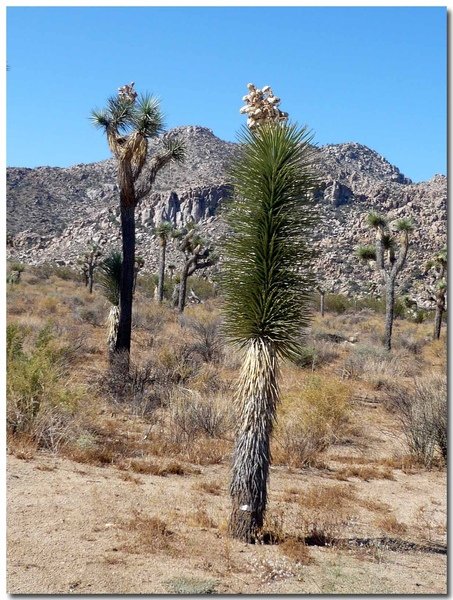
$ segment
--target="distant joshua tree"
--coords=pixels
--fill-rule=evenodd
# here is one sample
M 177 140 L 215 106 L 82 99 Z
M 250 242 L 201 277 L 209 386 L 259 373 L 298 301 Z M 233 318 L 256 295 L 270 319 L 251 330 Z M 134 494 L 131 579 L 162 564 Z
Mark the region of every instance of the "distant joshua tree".
M 178 241 L 177 246 L 180 251 L 184 254 L 185 259 L 182 270 L 179 284 L 178 303 L 178 312 L 183 313 L 186 304 L 187 286 L 188 277 L 192 275 L 198 270 L 206 268 L 214 265 L 217 259 L 211 249 L 198 233 L 196 226 L 191 226 L 175 232 L 174 237 Z
M 132 83 L 119 88 L 118 95 L 109 98 L 106 109 L 92 111 L 93 124 L 105 132 L 109 146 L 117 162 L 120 197 L 121 230 L 122 234 L 122 272 L 120 288 L 120 316 L 115 351 L 126 356 L 127 361 L 130 355 L 135 258 L 135 209 L 139 201 L 149 193 L 157 175 L 164 167 L 173 161 L 182 161 L 184 157 L 184 149 L 180 141 L 165 140 L 163 151 L 153 156 L 150 162 L 150 168 L 146 177 L 140 177 L 147 160 L 148 141 L 163 131 L 163 117 L 157 100 L 151 96 L 146 94 L 139 97 Z
M 357 252 L 360 259 L 364 261 L 375 261 L 376 268 L 380 271 L 385 284 L 386 296 L 386 311 L 385 324 L 384 347 L 390 352 L 394 317 L 396 278 L 405 265 L 409 244 L 409 234 L 413 229 L 413 223 L 408 219 L 399 219 L 392 225 L 393 233 L 385 217 L 374 212 L 370 212 L 367 217 L 368 225 L 376 231 L 376 241 L 375 246 L 360 246 Z M 396 237 L 396 233 L 400 233 L 399 248 Z
M 89 245 L 88 250 L 79 258 L 78 263 L 80 265 L 83 277 L 85 281 L 85 285 L 89 288 L 89 293 L 91 294 L 93 290 L 94 276 L 94 272 L 98 265 L 102 254 L 100 247 L 92 241 Z
M 441 330 L 442 318 L 446 305 L 447 281 L 447 248 L 445 247 L 439 252 L 426 264 L 425 273 L 433 272 L 435 277 L 434 288 L 434 294 L 430 297 L 436 303 L 435 324 L 434 328 L 433 339 L 439 339 Z
M 244 128 L 241 135 L 240 155 L 233 168 L 234 200 L 230 204 L 228 220 L 233 232 L 224 243 L 222 285 L 225 298 L 225 332 L 232 343 L 243 349 L 245 354 L 236 394 L 240 412 L 236 436 L 230 490 L 232 509 L 229 525 L 230 535 L 249 543 L 255 541 L 262 526 L 267 503 L 267 484 L 271 459 L 270 443 L 279 397 L 279 363 L 282 358 L 294 359 L 300 355 L 301 348 L 299 344 L 301 329 L 309 323 L 309 305 L 313 281 L 309 274 L 309 251 L 308 242 L 313 214 L 312 207 L 313 181 L 311 167 L 313 155 L 307 130 L 285 122 L 286 116 L 276 108 L 280 101 L 268 86 L 260 90 L 250 83 L 242 112 L 247 114 L 249 129 Z
M 165 267 L 167 243 L 173 231 L 173 227 L 171 223 L 167 221 L 162 221 L 156 228 L 156 234 L 159 240 L 160 249 L 158 279 L 157 290 L 157 299 L 159 303 L 163 303 L 164 293 Z

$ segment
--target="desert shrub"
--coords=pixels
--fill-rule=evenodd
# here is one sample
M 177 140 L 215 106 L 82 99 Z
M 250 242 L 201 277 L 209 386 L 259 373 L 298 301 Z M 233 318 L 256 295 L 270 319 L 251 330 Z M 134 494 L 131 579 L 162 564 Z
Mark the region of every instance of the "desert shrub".
M 413 390 L 403 386 L 394 386 L 389 398 L 389 405 L 398 416 L 411 453 L 427 467 L 431 466 L 438 454 L 446 461 L 447 455 L 447 428 L 448 424 L 447 405 L 447 382 L 446 375 L 442 373 L 432 373 L 428 376 L 419 377 L 414 380 Z
M 19 283 L 21 279 L 21 273 L 25 270 L 25 266 L 21 263 L 17 262 L 13 262 L 8 264 L 7 283 L 14 284 Z
M 211 594 L 215 592 L 218 582 L 212 579 L 202 579 L 191 577 L 186 577 L 180 576 L 169 579 L 166 583 L 168 591 L 173 594 L 192 595 Z
M 196 276 L 192 276 L 188 278 L 187 288 L 188 290 L 193 289 L 194 293 L 202 300 L 205 300 L 216 296 L 216 289 L 213 283 L 209 280 L 205 278 Z
M 231 426 L 231 420 L 227 409 L 227 405 L 219 398 L 213 399 L 204 397 L 197 393 L 189 390 L 176 390 L 172 396 L 169 406 L 170 414 L 170 430 L 174 437 L 175 441 L 183 443 L 191 441 L 197 437 L 202 436 L 214 438 L 222 437 L 228 431 Z
M 155 367 L 153 363 L 147 363 L 140 365 L 128 360 L 124 354 L 119 353 L 113 357 L 113 362 L 110 369 L 99 378 L 98 385 L 98 392 L 114 405 L 120 405 L 131 414 L 145 418 L 152 416 L 157 408 L 165 404 L 168 400 L 171 388 L 155 378 Z M 129 361 L 129 368 L 126 367 Z
M 352 306 L 350 299 L 343 295 L 339 294 L 325 294 L 325 310 L 329 312 L 333 312 L 338 314 L 342 314 Z
M 31 266 L 30 270 L 33 275 L 41 280 L 46 280 L 53 276 L 59 277 L 61 279 L 66 280 L 70 280 L 78 282 L 82 282 L 82 276 L 79 271 L 68 266 L 63 266 L 52 263 L 43 263 L 43 264 Z
M 307 380 L 303 389 L 299 395 L 283 401 L 282 406 L 282 414 L 279 419 L 274 436 L 276 444 L 274 456 L 276 462 L 296 467 L 301 467 L 311 463 L 315 460 L 318 453 L 326 448 L 341 436 L 341 432 L 348 420 L 350 392 L 350 387 L 343 382 L 332 378 L 326 379 L 317 376 L 313 376 Z
M 101 307 L 95 306 L 86 307 L 81 305 L 76 311 L 78 318 L 82 321 L 90 324 L 94 326 L 100 326 L 104 324 L 105 320 L 105 316 L 102 311 Z
M 67 370 L 65 360 L 65 348 L 56 343 L 50 325 L 40 330 L 30 352 L 24 352 L 24 343 L 30 332 L 16 324 L 9 324 L 7 330 L 7 427 L 10 434 L 28 434 L 39 446 L 55 450 L 70 440 L 78 406 L 83 397 L 83 391 L 72 386 L 68 387 L 66 383 Z
M 201 365 L 201 357 L 193 351 L 193 345 L 184 337 L 179 337 L 173 336 L 167 338 L 167 343 L 156 352 L 155 360 L 156 376 L 159 381 L 165 381 L 171 384 L 177 384 L 184 383 L 197 372 Z
M 223 340 L 220 332 L 221 322 L 220 318 L 208 314 L 197 317 L 189 317 L 185 316 L 181 317 L 181 324 L 185 327 L 192 331 L 195 340 L 191 347 L 192 351 L 200 356 L 206 362 L 218 362 L 222 355 Z
M 140 328 L 151 333 L 154 336 L 161 332 L 167 319 L 169 318 L 168 310 L 160 305 L 152 304 L 150 305 L 135 305 L 132 317 L 132 324 L 133 328 Z
M 424 346 L 426 345 L 426 340 L 422 339 L 417 339 L 414 335 L 410 334 L 405 334 L 401 333 L 395 340 L 395 346 L 402 348 L 416 355 L 420 355 Z
M 417 368 L 414 358 L 403 352 L 395 353 L 397 352 L 389 353 L 384 348 L 363 344 L 359 344 L 352 348 L 348 356 L 344 361 L 342 369 L 342 377 L 345 379 L 359 379 L 370 383 L 375 389 L 379 389 L 391 386 L 396 379 L 409 375 Z

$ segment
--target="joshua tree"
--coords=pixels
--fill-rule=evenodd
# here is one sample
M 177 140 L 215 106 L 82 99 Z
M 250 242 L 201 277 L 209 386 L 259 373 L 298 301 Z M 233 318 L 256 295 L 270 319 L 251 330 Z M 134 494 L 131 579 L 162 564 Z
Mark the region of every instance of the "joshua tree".
M 433 339 L 439 339 L 441 330 L 442 317 L 445 310 L 447 287 L 447 248 L 445 247 L 432 258 L 426 265 L 425 272 L 433 271 L 435 275 L 434 290 L 434 294 L 430 298 L 435 301 L 436 305 L 435 322 L 433 337 Z
M 135 255 L 135 209 L 139 201 L 149 193 L 159 171 L 172 161 L 181 161 L 184 157 L 184 149 L 180 141 L 164 139 L 163 150 L 152 157 L 147 175 L 143 176 L 143 168 L 147 160 L 148 139 L 156 136 L 163 131 L 163 117 L 157 100 L 147 94 L 138 97 L 134 89 L 134 82 L 119 89 L 118 95 L 110 98 L 105 109 L 92 111 L 93 124 L 105 132 L 109 146 L 117 162 L 120 203 L 122 241 L 122 270 L 120 290 L 120 316 L 115 351 L 129 356 L 131 339 L 132 313 Z
M 99 285 L 103 294 L 111 304 L 111 306 L 107 321 L 108 332 L 107 337 L 110 361 L 112 361 L 115 352 L 119 320 L 120 287 L 121 281 L 122 259 L 120 251 L 112 251 L 101 263 L 99 267 Z
M 385 217 L 373 212 L 367 216 L 368 225 L 376 230 L 376 241 L 375 246 L 363 246 L 358 248 L 358 257 L 365 261 L 375 261 L 377 269 L 381 272 L 386 292 L 386 310 L 384 344 L 385 348 L 390 352 L 394 315 L 396 278 L 405 265 L 409 244 L 409 234 L 413 229 L 412 221 L 405 219 L 399 219 L 393 225 L 394 234 L 390 228 Z M 397 243 L 395 233 L 400 233 L 400 242 L 397 255 Z
M 307 129 L 286 123 L 278 114 L 252 128 L 244 128 L 240 140 L 241 153 L 233 168 L 234 200 L 230 205 L 228 219 L 232 232 L 223 246 L 224 270 L 221 283 L 225 297 L 225 331 L 231 343 L 244 350 L 245 355 L 236 393 L 239 410 L 239 421 L 234 450 L 231 483 L 232 510 L 229 525 L 231 535 L 247 542 L 254 542 L 263 522 L 267 500 L 267 485 L 270 462 L 270 438 L 276 417 L 276 410 L 279 399 L 279 361 L 284 358 L 294 359 L 300 355 L 300 333 L 309 321 L 310 294 L 314 283 L 308 272 L 308 237 L 313 213 L 311 209 L 313 182 L 310 165 L 313 158 Z M 256 88 L 249 83 L 249 90 L 256 92 Z
M 82 255 L 78 261 L 79 265 L 81 266 L 81 270 L 85 280 L 85 285 L 89 287 L 89 293 L 91 294 L 93 289 L 94 277 L 94 272 L 99 263 L 102 253 L 99 246 L 91 241 L 87 251 Z
M 159 240 L 160 246 L 159 269 L 158 275 L 157 296 L 158 303 L 162 303 L 164 296 L 165 263 L 166 259 L 166 249 L 168 241 L 173 231 L 173 227 L 171 223 L 167 221 L 162 221 L 156 228 L 156 234 Z
M 181 314 L 184 310 L 186 302 L 187 284 L 188 277 L 194 274 L 196 270 L 203 269 L 214 265 L 217 259 L 212 250 L 199 235 L 195 226 L 192 226 L 179 231 L 174 234 L 175 239 L 179 240 L 178 244 L 178 248 L 184 255 L 185 259 L 181 274 L 179 286 L 178 305 L 178 310 Z

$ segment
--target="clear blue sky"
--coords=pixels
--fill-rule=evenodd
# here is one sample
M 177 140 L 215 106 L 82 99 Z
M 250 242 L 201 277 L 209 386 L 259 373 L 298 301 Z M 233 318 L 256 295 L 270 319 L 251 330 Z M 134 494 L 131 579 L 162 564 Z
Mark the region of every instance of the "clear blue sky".
M 314 8 L 302 7 L 109 7 L 8 7 L 7 12 L 7 61 L 10 68 L 7 75 L 7 164 L 11 166 L 65 166 L 102 160 L 110 156 L 105 139 L 88 121 L 91 108 L 100 108 L 121 84 L 135 80 L 138 91 L 149 91 L 160 97 L 168 128 L 190 124 L 210 127 L 219 138 L 234 141 L 244 118 L 238 113 L 247 82 L 272 86 L 292 119 L 313 129 L 317 145 L 355 141 L 376 150 L 416 182 L 446 171 L 446 9 L 441 7 Z

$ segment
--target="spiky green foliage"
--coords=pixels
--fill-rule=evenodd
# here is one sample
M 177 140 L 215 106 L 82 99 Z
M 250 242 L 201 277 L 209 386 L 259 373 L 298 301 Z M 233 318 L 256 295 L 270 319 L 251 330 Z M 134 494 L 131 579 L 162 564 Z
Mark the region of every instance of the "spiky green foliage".
M 411 219 L 406 218 L 402 218 L 398 220 L 393 224 L 393 229 L 394 227 L 395 231 L 404 232 L 412 232 L 414 229 L 414 225 Z
M 365 245 L 367 246 L 362 246 L 357 249 L 357 255 L 360 259 L 365 261 L 376 260 L 376 251 L 375 247 L 370 245 Z
M 120 251 L 113 251 L 100 263 L 98 281 L 101 291 L 108 301 L 115 306 L 119 306 L 122 257 Z
M 379 227 L 383 228 L 387 226 L 387 221 L 385 217 L 375 212 L 370 212 L 367 216 L 367 222 L 369 226 L 375 228 L 379 228 Z
M 221 283 L 225 297 L 225 331 L 230 340 L 241 347 L 254 340 L 262 340 L 273 344 L 279 356 L 294 358 L 300 353 L 299 339 L 302 327 L 308 325 L 309 313 L 309 293 L 314 284 L 308 273 L 308 264 L 311 254 L 310 244 L 307 238 L 309 228 L 313 222 L 311 193 L 315 183 L 311 170 L 312 161 L 311 136 L 307 130 L 291 124 L 267 124 L 255 132 L 244 128 L 240 136 L 241 154 L 232 171 L 235 193 L 227 219 L 234 233 L 224 243 L 224 271 Z
M 174 229 L 171 223 L 167 221 L 163 221 L 158 225 L 156 226 L 155 231 L 156 234 L 158 238 L 162 241 L 167 242 L 171 235 L 174 230 Z
M 135 105 L 130 121 L 131 127 L 146 137 L 155 137 L 163 131 L 164 123 L 163 118 L 158 99 L 148 94 L 142 94 L 139 98 Z

